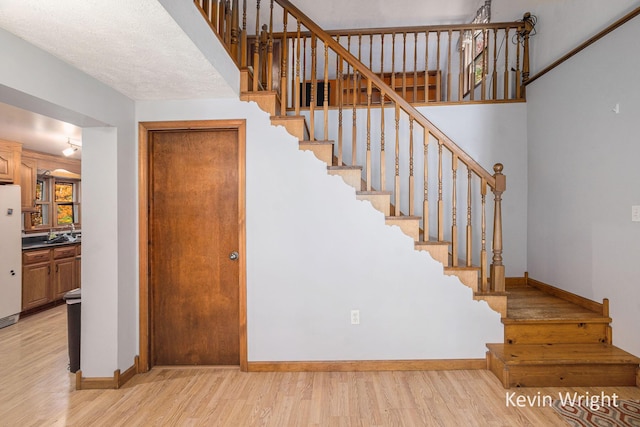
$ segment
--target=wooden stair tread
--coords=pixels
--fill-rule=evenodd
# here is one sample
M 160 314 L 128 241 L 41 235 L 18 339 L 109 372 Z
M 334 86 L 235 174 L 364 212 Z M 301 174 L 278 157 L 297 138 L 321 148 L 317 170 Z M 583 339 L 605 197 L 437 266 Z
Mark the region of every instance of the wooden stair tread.
M 600 323 L 609 324 L 613 320 L 609 317 L 580 317 L 570 318 L 565 317 L 556 319 L 552 318 L 508 318 L 502 319 L 502 323 L 506 325 L 517 324 L 517 325 L 532 324 L 542 324 L 549 323 L 560 324 L 591 323 L 595 324 Z
M 450 244 L 450 242 L 446 241 L 419 241 L 415 243 L 416 245 L 425 246 L 449 246 Z
M 528 320 L 539 319 L 551 320 L 566 319 L 603 319 L 602 313 L 595 312 L 573 303 L 543 292 L 530 286 L 512 286 L 508 287 L 509 293 L 507 319 L 524 319 Z
M 640 358 L 612 345 L 595 343 L 593 344 L 486 344 L 492 355 L 506 365 L 539 365 L 600 364 L 640 364 Z
M 328 166 L 326 167 L 330 170 L 362 170 L 362 166 Z
M 449 267 L 445 267 L 444 266 L 445 270 L 452 271 L 479 271 L 480 269 L 479 267 L 473 266 L 447 266 Z
M 393 194 L 389 191 L 358 191 L 357 190 L 356 195 L 380 195 L 389 195 Z
M 285 116 L 270 116 L 270 119 L 273 120 L 281 121 L 286 120 L 305 120 L 305 116 L 301 115 L 296 116 L 294 115 L 287 115 Z
M 403 215 L 401 216 L 389 216 L 385 217 L 385 219 L 390 220 L 419 220 L 422 218 L 418 216 L 411 216 Z
M 305 141 L 300 141 L 300 144 L 309 145 L 331 145 L 335 142 L 330 140 L 325 141 L 313 140 L 314 141 L 303 140 Z

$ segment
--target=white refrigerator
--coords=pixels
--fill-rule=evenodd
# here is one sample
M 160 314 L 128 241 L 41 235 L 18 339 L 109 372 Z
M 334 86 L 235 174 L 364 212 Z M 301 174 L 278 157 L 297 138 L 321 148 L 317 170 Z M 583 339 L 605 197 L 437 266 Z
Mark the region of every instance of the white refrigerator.
M 21 222 L 21 196 L 20 187 L 16 185 L 0 185 L 0 328 L 8 326 L 17 322 L 21 308 L 22 279 Z

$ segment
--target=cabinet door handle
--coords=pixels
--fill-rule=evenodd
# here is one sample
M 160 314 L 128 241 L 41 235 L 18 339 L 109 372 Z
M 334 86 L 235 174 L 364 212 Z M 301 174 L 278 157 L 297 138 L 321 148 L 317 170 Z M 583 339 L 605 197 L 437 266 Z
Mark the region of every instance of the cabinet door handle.
M 60 265 L 56 264 L 56 274 L 59 270 L 59 266 Z
M 48 275 L 52 274 L 51 273 L 51 267 L 49 264 L 48 269 Z

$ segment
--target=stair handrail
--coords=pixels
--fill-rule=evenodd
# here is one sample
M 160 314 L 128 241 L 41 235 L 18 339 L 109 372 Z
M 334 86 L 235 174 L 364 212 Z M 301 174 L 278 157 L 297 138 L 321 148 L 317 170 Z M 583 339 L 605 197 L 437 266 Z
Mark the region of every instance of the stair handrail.
M 419 123 L 441 142 L 479 177 L 484 180 L 494 191 L 496 187 L 496 181 L 494 176 L 477 162 L 420 112 L 407 101 L 399 95 L 387 84 L 378 76 L 339 43 L 329 34 L 320 27 L 312 20 L 290 2 L 287 0 L 274 0 L 277 3 L 299 20 L 309 31 L 313 33 L 328 46 L 340 55 L 342 59 L 351 64 L 360 74 L 385 91 L 385 96 L 390 99 L 410 116 Z
M 491 291 L 498 292 L 505 292 L 505 269 L 502 256 L 502 222 L 501 205 L 502 195 L 506 188 L 506 177 L 502 173 L 503 165 L 499 163 L 494 166 L 494 175 L 486 170 L 421 113 L 388 85 L 378 76 L 299 9 L 287 0 L 275 0 L 284 10 L 292 15 L 327 46 L 331 48 L 356 71 L 368 80 L 368 89 L 372 83 L 385 92 L 384 93 L 396 106 L 396 122 L 398 115 L 398 106 L 413 120 L 423 126 L 427 130 L 457 158 L 467 166 L 468 170 L 474 173 L 491 188 L 495 198 L 494 210 L 493 249 L 492 263 L 490 268 L 491 276 Z M 457 251 L 454 247 L 453 252 L 454 259 L 457 255 Z
M 413 216 L 413 134 L 414 122 L 423 128 L 425 136 L 434 137 L 437 141 L 439 153 L 438 180 L 438 242 L 444 242 L 442 184 L 442 147 L 446 148 L 452 155 L 452 196 L 451 257 L 454 267 L 458 265 L 456 185 L 457 164 L 460 160 L 466 167 L 468 176 L 467 205 L 467 266 L 471 267 L 471 177 L 473 173 L 481 180 L 482 226 L 480 260 L 480 285 L 478 294 L 505 291 L 505 268 L 502 262 L 502 195 L 506 189 L 506 177 L 502 174 L 503 164 L 496 163 L 493 174 L 486 170 L 394 89 L 342 45 L 288 0 L 270 0 L 269 25 L 259 26 L 260 0 L 256 0 L 256 31 L 253 56 L 253 92 L 261 89 L 272 90 L 271 66 L 273 62 L 273 6 L 275 2 L 283 9 L 284 39 L 288 38 L 286 30 L 287 17 L 290 13 L 297 21 L 296 42 L 296 76 L 293 84 L 295 111 L 299 115 L 300 85 L 300 37 L 302 24 L 311 34 L 311 68 L 316 70 L 316 44 L 318 39 L 324 44 L 325 58 L 329 48 L 353 70 L 353 137 L 355 142 L 356 126 L 355 117 L 356 105 L 355 78 L 367 80 L 367 191 L 371 191 L 370 136 L 370 113 L 372 88 L 373 84 L 381 93 L 381 106 L 384 113 L 386 98 L 395 110 L 395 216 L 403 216 L 400 211 L 399 154 L 398 129 L 401 110 L 408 116 L 410 129 L 410 152 L 409 217 Z M 242 45 L 240 51 L 234 45 L 227 48 L 242 69 L 246 63 L 246 1 L 243 1 L 243 22 L 240 28 L 238 13 L 233 14 L 233 21 L 229 16 L 230 0 L 221 0 L 221 13 L 228 18 L 221 27 L 231 45 L 238 42 Z M 487 185 L 494 194 L 493 255 L 490 270 L 490 283 L 488 277 L 485 226 L 485 200 Z M 266 86 L 259 82 L 261 71 L 260 46 L 266 47 Z M 339 117 L 338 165 L 342 158 L 342 95 L 340 95 L 339 108 Z M 282 100 L 286 100 L 286 70 L 285 65 L 287 45 L 285 42 L 283 58 L 282 85 L 279 94 Z M 423 219 L 425 240 L 429 239 L 427 192 L 425 187 Z M 324 88 L 325 138 L 327 134 L 327 84 Z M 315 95 L 312 89 L 310 96 L 310 116 L 314 118 Z M 382 114 L 382 144 L 381 162 L 384 163 L 384 114 Z M 314 126 L 315 121 L 311 120 L 309 131 L 311 139 L 315 139 Z M 317 87 L 316 73 L 311 76 L 311 88 Z M 384 166 L 380 172 L 380 183 L 384 186 L 385 177 Z M 352 143 L 352 162 L 355 166 L 356 145 Z M 328 76 L 327 63 L 325 59 L 324 77 L 326 83 Z M 210 12 L 212 3 L 217 5 L 217 0 L 208 0 Z M 281 114 L 285 114 L 285 103 L 281 102 Z M 207 0 L 193 0 L 196 5 Z M 425 162 L 428 147 L 425 139 Z M 518 31 L 518 36 L 526 36 L 525 32 Z M 238 1 L 233 0 L 233 6 L 237 9 Z M 342 76 L 342 62 L 338 72 Z M 207 13 L 201 8 L 206 19 Z M 212 30 L 218 31 L 213 24 Z

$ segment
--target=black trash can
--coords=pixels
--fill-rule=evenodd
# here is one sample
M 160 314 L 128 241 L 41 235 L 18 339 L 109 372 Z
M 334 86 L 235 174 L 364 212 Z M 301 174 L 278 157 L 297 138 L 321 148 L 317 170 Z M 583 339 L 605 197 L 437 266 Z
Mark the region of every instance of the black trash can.
M 80 369 L 80 358 L 81 314 L 81 289 L 77 288 L 66 293 L 63 297 L 67 305 L 68 340 L 69 364 L 69 368 L 70 372 L 75 373 Z

